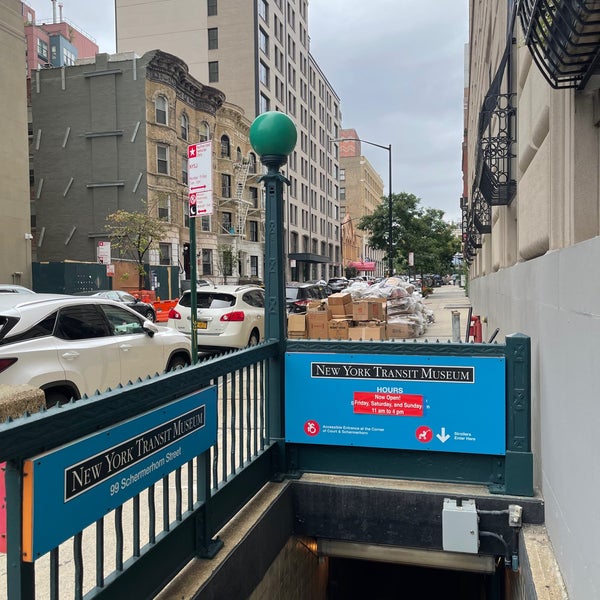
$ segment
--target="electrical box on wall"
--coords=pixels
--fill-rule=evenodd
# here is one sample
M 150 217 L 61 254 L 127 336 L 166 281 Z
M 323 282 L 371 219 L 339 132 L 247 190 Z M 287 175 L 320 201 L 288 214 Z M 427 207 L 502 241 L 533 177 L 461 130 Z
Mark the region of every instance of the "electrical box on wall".
M 443 508 L 442 517 L 443 549 L 446 551 L 468 553 L 474 554 L 478 553 L 479 547 L 478 516 L 474 500 L 464 500 L 459 503 L 453 499 L 445 498 Z

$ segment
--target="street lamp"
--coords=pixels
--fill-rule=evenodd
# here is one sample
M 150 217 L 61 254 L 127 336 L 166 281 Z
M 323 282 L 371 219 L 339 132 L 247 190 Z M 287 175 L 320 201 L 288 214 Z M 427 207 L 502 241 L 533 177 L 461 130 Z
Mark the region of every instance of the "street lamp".
M 284 337 L 285 327 L 285 299 L 283 226 L 284 218 L 283 183 L 290 183 L 279 171 L 280 167 L 286 164 L 288 155 L 293 151 L 297 138 L 297 132 L 294 123 L 286 114 L 276 111 L 268 111 L 258 116 L 251 125 L 249 132 L 250 143 L 268 170 L 260 179 L 265 184 L 265 301 L 265 339 L 280 340 Z
M 268 437 L 272 440 L 276 440 L 280 447 L 280 465 L 283 470 L 285 453 L 282 400 L 285 396 L 285 382 L 281 367 L 283 359 L 286 315 L 283 228 L 284 218 L 283 184 L 291 183 L 278 171 L 287 161 L 287 157 L 294 149 L 297 138 L 296 128 L 292 120 L 282 112 L 270 111 L 258 116 L 253 122 L 249 131 L 250 143 L 268 170 L 260 179 L 265 186 L 265 340 L 277 342 L 279 350 L 267 371 L 268 417 Z
M 388 276 L 393 276 L 393 251 L 394 253 L 392 238 L 393 222 L 392 199 L 392 145 L 385 146 L 358 138 L 340 138 L 338 139 L 330 139 L 331 142 L 355 141 L 364 143 L 386 150 L 388 153 L 388 174 L 389 178 L 388 187 L 388 268 Z

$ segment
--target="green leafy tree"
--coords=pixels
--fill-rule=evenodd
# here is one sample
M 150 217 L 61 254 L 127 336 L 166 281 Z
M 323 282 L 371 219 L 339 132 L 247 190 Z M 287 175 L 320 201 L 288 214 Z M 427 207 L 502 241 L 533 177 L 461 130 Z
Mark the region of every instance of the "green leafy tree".
M 394 270 L 405 272 L 408 268 L 408 257 L 410 252 L 415 253 L 414 273 L 446 273 L 452 271 L 452 258 L 460 248 L 460 241 L 453 235 L 452 226 L 443 220 L 444 212 L 438 209 L 423 208 L 419 205 L 421 201 L 417 196 L 403 192 L 399 194 L 392 194 L 392 246 L 394 250 Z M 358 228 L 369 233 L 371 246 L 387 252 L 389 248 L 388 240 L 389 230 L 389 198 L 386 197 L 373 213 L 362 218 L 358 224 Z
M 140 212 L 131 212 L 119 210 L 107 216 L 105 228 L 110 238 L 111 245 L 118 249 L 123 258 L 129 258 L 135 261 L 138 274 L 138 283 L 139 289 L 143 289 L 146 272 L 144 264 L 146 255 L 154 242 L 164 238 L 166 231 L 166 226 L 164 222 L 149 215 L 148 211 Z
M 226 244 L 220 244 L 217 249 L 217 266 L 224 279 L 224 283 L 227 283 L 227 277 L 233 275 L 235 262 L 239 259 L 239 253 L 235 252 L 234 248 L 230 245 Z

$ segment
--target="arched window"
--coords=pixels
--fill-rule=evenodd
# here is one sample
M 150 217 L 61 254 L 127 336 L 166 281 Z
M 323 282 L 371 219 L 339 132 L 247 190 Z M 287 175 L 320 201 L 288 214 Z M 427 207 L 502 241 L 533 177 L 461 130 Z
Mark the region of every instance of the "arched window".
M 204 121 L 203 120 L 200 124 L 199 129 L 199 140 L 200 142 L 207 141 L 210 139 L 210 130 L 208 122 Z
M 189 121 L 187 116 L 184 112 L 181 116 L 180 124 L 181 126 L 181 137 L 184 141 L 189 139 Z
M 168 125 L 168 102 L 165 96 L 160 95 L 155 98 L 155 119 L 156 123 L 161 124 Z
M 252 151 L 249 155 L 249 173 L 255 174 L 256 172 L 256 156 Z
M 222 158 L 230 158 L 231 156 L 230 145 L 230 141 L 228 136 L 224 135 L 221 138 L 221 154 L 220 154 Z

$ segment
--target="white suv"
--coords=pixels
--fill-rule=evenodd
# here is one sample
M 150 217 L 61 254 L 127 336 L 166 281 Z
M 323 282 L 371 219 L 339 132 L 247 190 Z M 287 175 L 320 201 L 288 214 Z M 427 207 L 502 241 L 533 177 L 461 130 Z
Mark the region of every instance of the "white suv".
M 29 384 L 44 390 L 48 406 L 74 398 L 79 398 L 84 394 L 90 395 L 123 384 L 190 364 L 191 345 L 188 337 L 166 327 L 159 327 L 120 303 L 96 297 L 79 297 L 42 294 L 0 294 L 0 384 L 14 385 Z
M 197 341 L 199 349 L 208 351 L 233 348 L 241 348 L 258 344 L 264 337 L 264 289 L 254 285 L 215 285 L 210 287 L 205 286 L 197 290 Z M 168 325 L 191 336 L 191 292 L 185 291 L 175 306 L 169 311 Z

